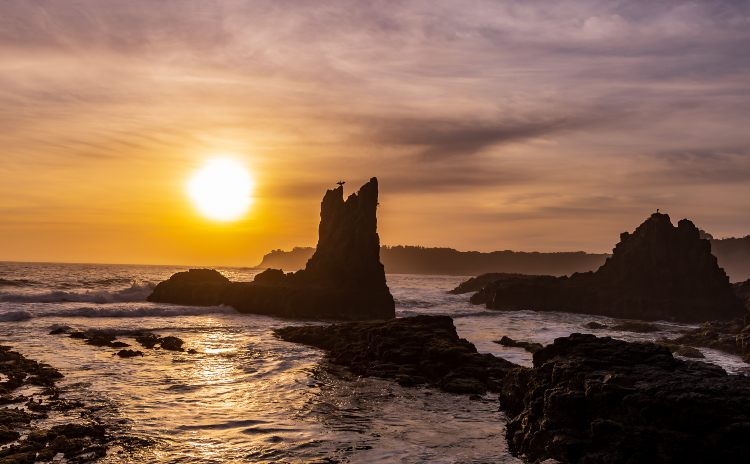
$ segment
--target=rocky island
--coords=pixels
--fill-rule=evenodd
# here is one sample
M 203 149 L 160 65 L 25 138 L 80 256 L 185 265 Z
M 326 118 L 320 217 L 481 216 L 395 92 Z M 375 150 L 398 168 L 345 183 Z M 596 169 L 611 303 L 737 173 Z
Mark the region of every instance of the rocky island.
M 318 243 L 314 253 L 303 270 L 286 274 L 280 270 L 269 269 L 257 275 L 253 282 L 232 282 L 215 270 L 205 269 L 193 269 L 175 274 L 167 280 L 158 284 L 147 300 L 154 302 L 207 306 L 223 304 L 231 306 L 241 312 L 293 318 L 314 318 L 348 320 L 389 319 L 395 317 L 395 304 L 387 285 L 383 266 L 380 261 L 380 243 L 377 231 L 378 181 L 373 178 L 345 200 L 342 185 L 327 191 L 322 201 Z
M 653 214 L 632 233 L 623 232 L 610 258 L 595 272 L 576 273 L 568 277 L 540 276 L 502 276 L 489 282 L 471 298 L 473 304 L 484 304 L 490 309 L 554 311 L 574 312 L 644 320 L 666 320 L 692 322 L 741 318 L 747 311 L 744 304 L 735 294 L 726 274 L 712 254 L 709 241 L 700 237 L 698 228 L 688 219 L 680 220 L 677 227 L 673 226 L 668 215 L 657 212 Z M 470 282 L 456 290 L 473 289 Z M 483 282 L 480 277 L 472 282 Z

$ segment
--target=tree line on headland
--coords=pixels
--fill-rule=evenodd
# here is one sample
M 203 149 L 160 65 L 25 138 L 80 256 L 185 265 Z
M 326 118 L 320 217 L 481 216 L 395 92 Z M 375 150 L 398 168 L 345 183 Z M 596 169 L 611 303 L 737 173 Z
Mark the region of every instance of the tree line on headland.
M 380 257 L 387 273 L 398 274 L 459 275 L 476 275 L 493 272 L 502 273 L 539 274 L 558 276 L 595 270 L 604 263 L 609 254 L 586 253 L 582 251 L 570 252 L 520 252 L 507 250 L 490 252 L 460 251 L 450 248 L 432 248 L 417 246 L 382 246 Z M 701 231 L 704 238 L 708 238 L 711 242 L 712 251 L 732 281 L 742 281 L 750 278 L 750 235 L 740 238 L 716 239 Z M 311 247 L 296 247 L 290 251 L 274 250 L 265 255 L 262 260 L 256 267 L 261 269 L 274 268 L 289 271 L 303 268 L 315 249 Z

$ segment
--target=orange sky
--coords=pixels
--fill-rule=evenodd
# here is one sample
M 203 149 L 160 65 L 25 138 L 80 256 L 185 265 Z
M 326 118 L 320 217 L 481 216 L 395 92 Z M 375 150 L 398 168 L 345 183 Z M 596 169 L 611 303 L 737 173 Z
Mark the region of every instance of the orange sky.
M 416 244 L 488 251 L 497 249 L 610 251 L 621 231 L 631 230 L 657 207 L 677 218 L 688 217 L 717 237 L 750 234 L 750 72 L 750 11 L 744 2 L 653 2 L 561 1 L 552 5 L 533 2 L 475 2 L 470 9 L 457 2 L 376 2 L 369 5 L 345 3 L 202 1 L 132 1 L 5 1 L 0 8 L 0 260 L 255 265 L 269 249 L 315 245 L 320 197 L 341 178 L 349 192 L 371 176 L 379 176 L 381 192 L 380 231 L 383 244 Z M 241 221 L 223 225 L 201 218 L 185 195 L 185 181 L 207 158 L 230 153 L 250 168 L 257 183 L 253 208 Z

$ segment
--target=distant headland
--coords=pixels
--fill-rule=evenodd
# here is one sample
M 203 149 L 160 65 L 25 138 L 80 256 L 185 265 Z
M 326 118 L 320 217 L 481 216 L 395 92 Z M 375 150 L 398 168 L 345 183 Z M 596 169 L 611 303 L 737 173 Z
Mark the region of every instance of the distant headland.
M 488 273 L 508 273 L 562 276 L 580 272 L 592 271 L 598 269 L 610 255 L 591 253 L 581 251 L 565 252 L 525 252 L 505 250 L 489 252 L 461 251 L 450 248 L 430 248 L 418 246 L 382 246 L 380 257 L 387 273 L 396 274 L 459 275 L 478 275 Z M 701 230 L 701 236 L 710 240 L 712 253 L 717 257 L 719 264 L 734 282 L 750 279 L 750 235 L 740 238 L 729 238 L 717 239 Z M 276 268 L 291 271 L 303 268 L 315 249 L 308 247 L 296 247 L 291 250 L 274 250 L 266 254 L 256 267 L 261 269 Z

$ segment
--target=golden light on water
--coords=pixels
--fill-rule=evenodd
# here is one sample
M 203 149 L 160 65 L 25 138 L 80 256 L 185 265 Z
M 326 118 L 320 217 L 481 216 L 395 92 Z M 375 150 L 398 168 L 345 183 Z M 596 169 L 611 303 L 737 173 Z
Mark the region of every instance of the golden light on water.
M 252 203 L 252 193 L 254 182 L 247 168 L 237 160 L 230 158 L 216 158 L 208 161 L 192 175 L 187 184 L 187 192 L 196 209 L 205 217 L 216 221 L 229 222 L 240 218 L 245 215 Z

